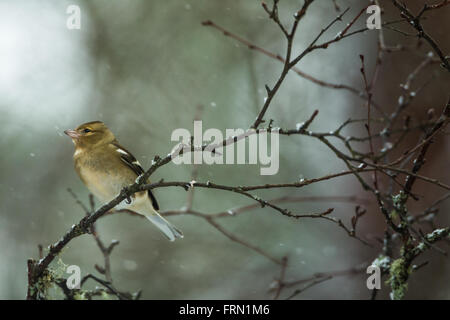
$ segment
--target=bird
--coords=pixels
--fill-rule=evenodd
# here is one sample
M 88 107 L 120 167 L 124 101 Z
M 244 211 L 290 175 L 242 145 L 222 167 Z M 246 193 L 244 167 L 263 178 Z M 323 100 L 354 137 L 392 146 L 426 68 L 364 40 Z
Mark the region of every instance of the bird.
M 96 198 L 103 203 L 107 203 L 116 197 L 120 193 L 122 189 L 134 183 L 138 177 L 145 172 L 141 165 L 129 151 L 120 145 L 118 141 L 110 129 L 101 121 L 91 121 L 80 125 L 74 129 L 65 130 L 64 133 L 71 138 L 75 148 L 73 156 L 75 170 L 85 185 Z M 126 209 L 144 216 L 154 224 L 171 242 L 178 238 L 183 238 L 183 233 L 158 213 L 159 205 L 151 190 L 136 192 L 132 197 L 121 202 L 115 209 Z

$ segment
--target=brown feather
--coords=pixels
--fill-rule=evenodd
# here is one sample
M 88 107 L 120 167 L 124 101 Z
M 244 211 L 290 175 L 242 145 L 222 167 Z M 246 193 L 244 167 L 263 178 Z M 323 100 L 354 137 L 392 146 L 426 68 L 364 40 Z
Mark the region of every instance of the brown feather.
M 120 153 L 120 157 L 123 162 L 138 176 L 146 172 L 144 170 L 142 167 L 135 157 L 127 150 L 123 147 L 116 141 L 115 141 L 111 144 L 113 145 L 119 149 L 125 151 L 125 153 Z M 155 210 L 159 210 L 159 205 L 151 190 L 148 190 L 148 196 L 149 196 L 152 203 L 152 205 Z

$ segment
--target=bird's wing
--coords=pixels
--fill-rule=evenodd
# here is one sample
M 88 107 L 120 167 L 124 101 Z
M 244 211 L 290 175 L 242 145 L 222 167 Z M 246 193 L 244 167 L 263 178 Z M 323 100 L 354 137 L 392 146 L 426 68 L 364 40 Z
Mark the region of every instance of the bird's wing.
M 138 160 L 127 150 L 119 144 L 116 142 L 111 143 L 117 148 L 117 152 L 119 152 L 121 160 L 138 176 L 144 173 L 145 172 Z M 151 191 L 152 190 L 148 190 L 148 195 L 151 201 L 152 205 L 155 210 L 159 210 L 159 206 L 156 199 Z

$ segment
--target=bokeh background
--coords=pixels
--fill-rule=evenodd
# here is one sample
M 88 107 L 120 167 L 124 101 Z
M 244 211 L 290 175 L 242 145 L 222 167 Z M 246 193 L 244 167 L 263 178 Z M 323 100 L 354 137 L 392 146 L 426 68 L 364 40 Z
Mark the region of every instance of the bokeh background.
M 264 102 L 266 84 L 272 85 L 281 72 L 282 65 L 200 23 L 209 20 L 275 53 L 284 54 L 285 41 L 276 25 L 268 19 L 259 1 L 209 0 L 186 1 L 102 0 L 93 1 L 1 0 L 0 5 L 0 222 L 0 299 L 24 299 L 26 292 L 26 259 L 38 255 L 38 243 L 46 247 L 58 239 L 85 214 L 66 190 L 70 187 L 87 205 L 88 192 L 75 173 L 72 161 L 73 145 L 62 131 L 87 121 L 102 120 L 111 128 L 122 144 L 132 151 L 144 167 L 148 168 L 154 156 L 168 154 L 176 143 L 170 141 L 171 132 L 178 127 L 193 130 L 193 118 L 199 105 L 203 106 L 203 128 L 248 128 Z M 112 274 L 115 286 L 124 291 L 142 290 L 144 299 L 249 299 L 270 298 L 269 285 L 279 273 L 279 267 L 266 258 L 230 240 L 202 220 L 191 216 L 169 217 L 186 234 L 183 240 L 170 243 L 150 224 L 126 214 L 115 214 L 101 219 L 96 226 L 104 241 L 120 240 L 112 255 Z M 265 208 L 218 221 L 228 230 L 277 257 L 290 256 L 287 280 L 309 277 L 315 273 L 347 269 L 374 260 L 380 249 L 366 247 L 332 224 L 317 220 L 291 220 Z M 290 128 L 307 119 L 316 108 L 321 112 L 311 128 L 318 131 L 331 131 L 348 118 L 365 117 L 364 101 L 347 92 L 323 88 L 291 73 L 279 92 L 266 117 L 274 119 L 274 126 Z M 321 176 L 344 169 L 342 163 L 319 142 L 303 137 L 281 137 L 280 172 L 274 176 L 259 176 L 259 165 L 199 166 L 198 180 L 234 185 L 286 182 Z M 377 31 L 360 34 L 307 57 L 298 65 L 302 70 L 327 81 L 348 84 L 362 89 L 359 55 L 363 53 L 372 66 L 376 55 Z M 450 298 L 449 259 L 430 253 L 430 264 L 411 278 L 407 298 Z M 423 58 L 400 53 L 383 66 L 375 97 L 389 110 L 394 108 L 400 93 L 399 85 Z M 365 285 L 366 276 L 362 274 L 335 278 L 304 292 L 298 299 L 364 299 L 371 296 Z M 257 193 L 266 199 L 284 195 L 349 196 L 367 197 L 353 177 L 349 176 L 296 190 L 274 190 Z M 102 264 L 102 256 L 92 237 L 87 235 L 73 240 L 59 257 L 66 265 L 80 265 L 83 274 L 97 273 L 93 264 Z M 299 52 L 336 14 L 333 2 L 322 0 L 315 3 L 299 27 L 293 52 Z M 194 208 L 208 214 L 250 203 L 247 199 L 220 191 L 195 190 Z M 450 89 L 448 75 L 434 69 L 435 79 L 414 105 L 414 112 L 425 117 L 427 108 L 441 109 Z M 285 205 L 298 212 L 320 211 L 335 206 L 335 214 L 348 224 L 356 203 L 312 202 Z M 446 52 L 450 50 L 448 7 L 424 23 Z M 440 149 L 425 173 L 448 182 L 448 137 L 434 146 Z M 178 209 L 185 204 L 187 193 L 181 189 L 164 188 L 154 191 L 163 210 Z M 383 232 L 383 219 L 374 206 L 359 224 L 359 232 L 372 239 Z M 193 166 L 168 164 L 156 172 L 152 180 L 189 180 Z M 68 30 L 66 9 L 71 3 L 81 7 L 81 30 Z M 280 16 L 289 26 L 300 1 L 281 1 Z M 363 1 L 337 1 L 342 8 L 351 7 L 347 20 L 355 16 L 364 5 Z M 426 185 L 418 184 L 431 203 L 443 191 Z M 387 41 L 405 41 L 401 34 L 387 33 Z M 325 39 L 333 37 L 345 24 L 339 24 L 325 35 Z M 398 19 L 398 13 L 387 5 L 386 17 Z M 411 1 L 412 8 L 419 8 L 422 1 Z M 448 225 L 448 214 L 438 221 Z M 361 127 L 347 133 L 363 132 Z M 355 28 L 364 26 L 362 19 Z

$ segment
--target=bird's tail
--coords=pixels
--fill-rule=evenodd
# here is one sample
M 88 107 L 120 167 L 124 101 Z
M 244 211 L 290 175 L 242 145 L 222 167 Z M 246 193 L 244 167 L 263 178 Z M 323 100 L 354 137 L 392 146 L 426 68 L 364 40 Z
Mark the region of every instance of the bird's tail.
M 165 236 L 171 241 L 173 241 L 177 238 L 183 238 L 183 233 L 163 217 L 159 213 L 157 210 L 155 210 L 146 195 L 142 197 L 138 196 L 132 204 L 128 206 L 128 209 L 143 215 L 162 231 Z
M 163 217 L 155 210 L 153 208 L 153 210 L 152 214 L 148 215 L 146 215 L 146 218 L 152 222 L 155 226 L 159 228 L 170 241 L 174 241 L 177 238 L 183 238 L 183 233 Z

